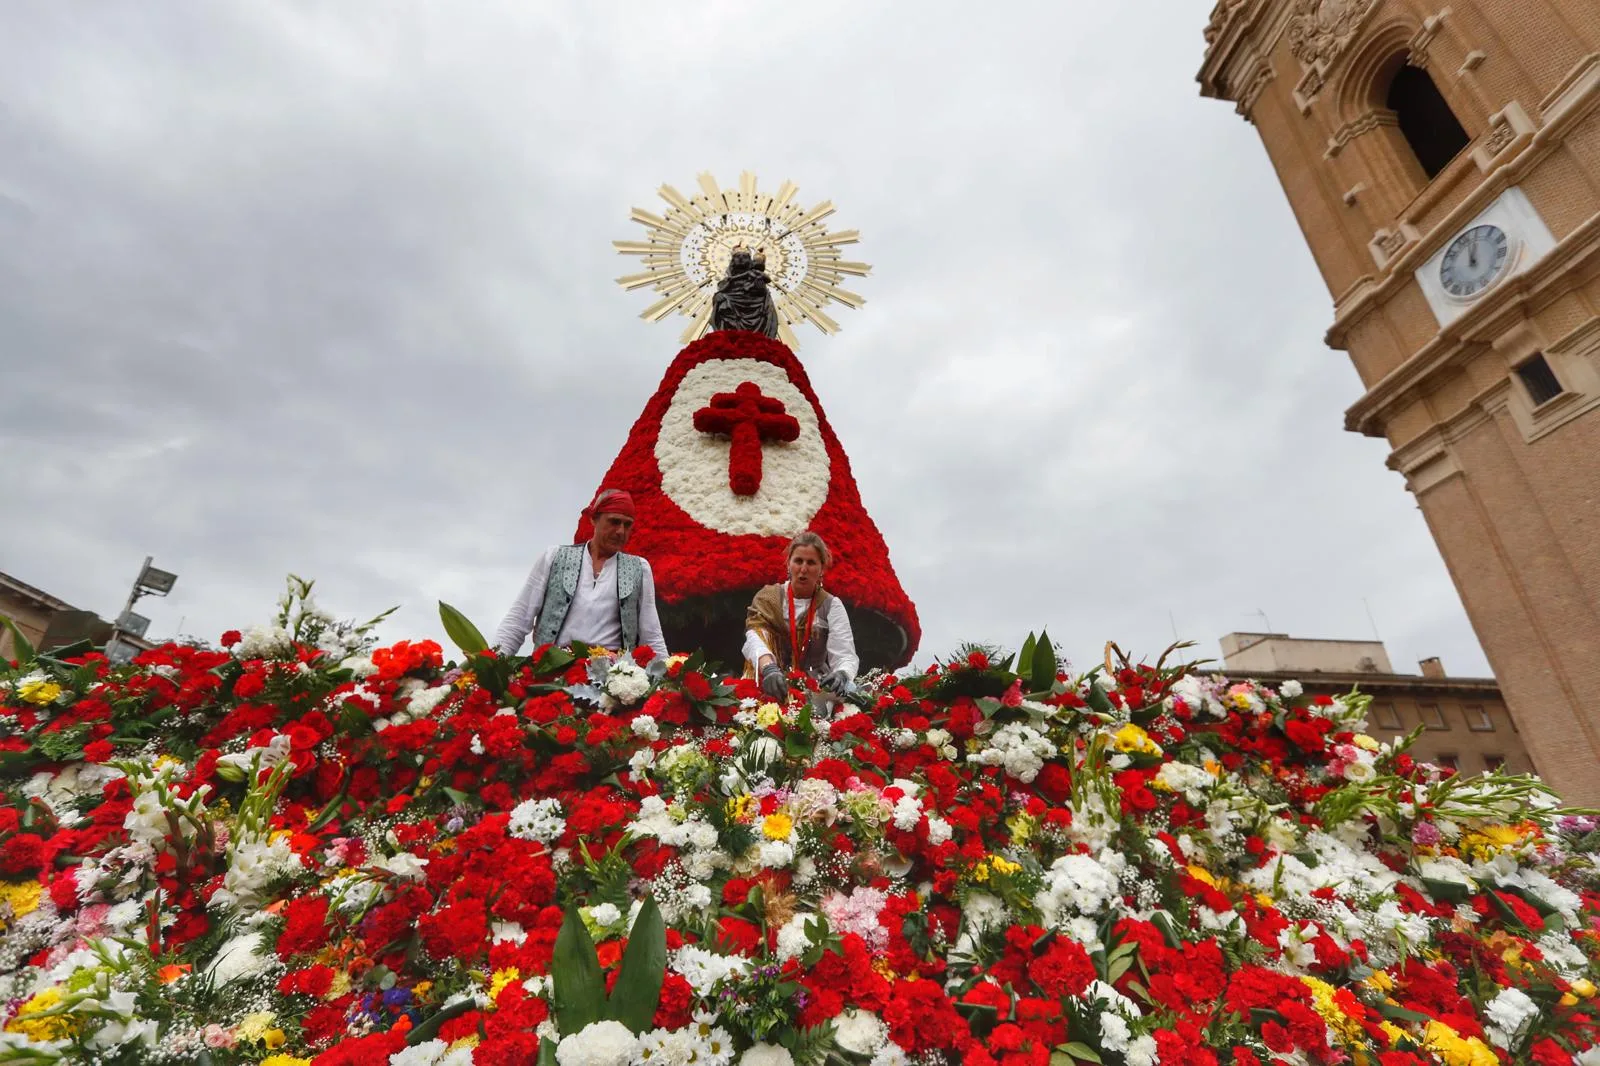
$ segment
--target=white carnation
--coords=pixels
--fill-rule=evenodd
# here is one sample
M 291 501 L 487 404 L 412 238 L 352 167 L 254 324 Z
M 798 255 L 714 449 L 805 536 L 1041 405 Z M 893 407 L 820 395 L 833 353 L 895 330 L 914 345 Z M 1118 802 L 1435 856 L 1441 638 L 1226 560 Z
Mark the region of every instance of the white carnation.
M 853 1008 L 844 1012 L 835 1019 L 835 1042 L 846 1051 L 858 1055 L 872 1055 L 885 1043 L 888 1033 L 887 1027 L 874 1013 Z
M 611 1020 L 592 1023 L 579 1032 L 562 1038 L 557 1046 L 556 1055 L 559 1066 L 627 1066 L 638 1049 L 640 1041 L 621 1023 Z
M 604 686 L 605 692 L 622 705 L 626 706 L 639 702 L 649 693 L 651 683 L 648 673 L 630 658 L 620 658 L 612 662 L 607 674 Z

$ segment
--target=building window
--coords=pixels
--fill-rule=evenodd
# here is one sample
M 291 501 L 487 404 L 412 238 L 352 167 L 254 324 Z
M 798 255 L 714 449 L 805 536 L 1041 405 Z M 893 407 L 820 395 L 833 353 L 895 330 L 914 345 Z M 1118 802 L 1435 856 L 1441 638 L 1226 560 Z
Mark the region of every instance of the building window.
M 1452 770 L 1459 770 L 1459 757 L 1453 753 L 1448 753 L 1440 752 L 1431 761 L 1441 767 Z
M 1514 371 L 1527 393 L 1534 407 L 1538 407 L 1562 394 L 1565 390 L 1543 354 L 1538 353 L 1517 366 Z
M 1392 702 L 1374 704 L 1378 726 L 1387 730 L 1404 731 L 1404 725 L 1398 710 Z
M 1449 730 L 1450 726 L 1438 704 L 1419 704 L 1418 708 L 1421 719 L 1429 730 Z
M 1400 131 L 1411 148 L 1428 179 L 1436 177 L 1468 144 L 1470 140 L 1426 70 L 1403 64 L 1390 82 L 1385 105 L 1395 113 Z
M 1463 716 L 1469 730 L 1477 732 L 1493 732 L 1495 727 L 1492 719 L 1482 705 L 1465 705 L 1462 709 Z
M 1504 755 L 1494 754 L 1485 754 L 1483 757 L 1486 772 L 1495 772 L 1501 770 L 1505 765 L 1506 761 Z

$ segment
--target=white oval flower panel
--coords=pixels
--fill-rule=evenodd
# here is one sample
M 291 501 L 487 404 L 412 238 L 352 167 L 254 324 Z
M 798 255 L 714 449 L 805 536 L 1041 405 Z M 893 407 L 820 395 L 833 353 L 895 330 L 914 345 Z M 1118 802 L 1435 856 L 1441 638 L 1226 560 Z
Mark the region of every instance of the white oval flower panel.
M 790 535 L 806 528 L 827 497 L 832 469 L 814 408 L 781 368 L 762 361 L 721 359 L 704 362 L 687 372 L 664 415 L 655 450 L 665 493 L 697 523 L 726 534 Z M 780 401 L 799 424 L 799 438 L 789 443 L 768 441 L 762 443 L 762 475 L 758 491 L 752 496 L 735 495 L 729 484 L 730 441 L 727 436 L 703 433 L 694 427 L 694 413 L 710 404 L 713 394 L 734 392 L 742 382 L 756 383 L 763 395 Z

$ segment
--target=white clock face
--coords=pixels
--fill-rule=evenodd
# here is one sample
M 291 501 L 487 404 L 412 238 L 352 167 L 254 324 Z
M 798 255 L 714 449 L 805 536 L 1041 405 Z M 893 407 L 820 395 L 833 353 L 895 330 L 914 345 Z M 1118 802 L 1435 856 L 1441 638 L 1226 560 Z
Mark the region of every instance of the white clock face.
M 1467 298 L 1482 292 L 1500 275 L 1509 258 L 1509 240 L 1505 231 L 1492 224 L 1481 224 L 1466 230 L 1449 245 L 1440 264 L 1440 282 L 1447 293 L 1458 298 Z

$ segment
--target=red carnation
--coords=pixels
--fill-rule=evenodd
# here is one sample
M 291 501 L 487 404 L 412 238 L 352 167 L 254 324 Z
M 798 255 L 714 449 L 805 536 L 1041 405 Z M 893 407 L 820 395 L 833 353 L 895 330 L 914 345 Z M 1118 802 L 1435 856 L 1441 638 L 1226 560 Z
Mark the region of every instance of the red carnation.
M 291 899 L 285 910 L 286 925 L 278 940 L 275 950 L 280 958 L 286 959 L 296 954 L 309 953 L 319 949 L 327 942 L 326 922 L 329 906 L 327 898 L 319 893 Z
M 1096 978 L 1097 973 L 1093 962 L 1080 944 L 1072 940 L 1057 936 L 1043 953 L 1034 958 L 1028 966 L 1028 974 L 1041 991 L 1053 997 L 1081 994 Z
M 909 1054 L 914 1056 L 932 1050 L 952 1047 L 969 1032 L 967 1024 L 946 995 L 937 981 L 922 979 L 904 979 L 895 982 L 891 996 L 882 1013 L 883 1020 L 889 1025 L 891 1039 Z
M 5 842 L 0 853 L 0 872 L 11 875 L 26 873 L 38 870 L 46 862 L 49 851 L 45 840 L 36 834 L 22 833 L 13 836 Z

